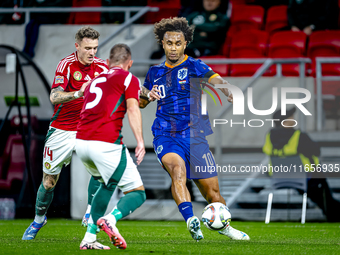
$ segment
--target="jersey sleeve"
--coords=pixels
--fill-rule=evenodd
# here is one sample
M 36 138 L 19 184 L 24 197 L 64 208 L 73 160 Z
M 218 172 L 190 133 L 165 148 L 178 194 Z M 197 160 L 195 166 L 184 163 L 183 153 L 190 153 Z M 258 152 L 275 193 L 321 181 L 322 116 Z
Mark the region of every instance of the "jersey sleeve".
M 130 72 L 129 74 L 125 80 L 125 84 L 124 84 L 126 88 L 125 91 L 125 99 L 132 98 L 138 99 L 137 100 L 138 102 L 141 88 L 141 84 L 138 78 L 133 75 Z M 130 83 L 129 81 L 129 77 L 131 74 Z
M 149 90 L 151 90 L 153 86 L 151 80 L 151 78 L 152 68 L 150 68 L 146 76 L 143 86 Z
M 57 87 L 60 86 L 61 86 L 65 91 L 67 86 L 69 77 L 68 72 L 68 65 L 64 60 L 60 61 L 57 67 L 54 78 L 52 86 L 52 89 Z
M 207 65 L 201 60 L 196 60 L 195 63 L 195 68 L 197 76 L 197 77 L 206 79 L 209 83 L 211 80 L 211 79 L 219 75 L 216 73 Z

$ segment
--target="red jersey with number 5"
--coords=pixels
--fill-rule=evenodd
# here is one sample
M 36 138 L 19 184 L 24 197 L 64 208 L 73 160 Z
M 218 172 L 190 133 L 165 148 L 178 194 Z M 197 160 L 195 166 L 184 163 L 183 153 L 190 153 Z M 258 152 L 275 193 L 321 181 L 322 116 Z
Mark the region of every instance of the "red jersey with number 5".
M 93 63 L 86 66 L 81 63 L 78 59 L 77 52 L 75 52 L 60 61 L 57 67 L 55 74 L 54 81 L 52 85 L 52 89 L 59 87 L 59 86 L 63 88 L 65 92 L 69 92 L 76 91 L 80 90 L 81 86 L 87 81 L 93 79 L 101 73 L 101 72 L 109 70 L 104 60 L 95 57 Z M 68 131 L 76 131 L 77 127 L 80 117 L 80 112 L 82 108 L 83 102 L 83 97 L 76 99 L 69 102 L 58 104 L 54 106 L 54 113 L 51 119 L 50 126 L 60 129 Z
M 122 138 L 121 131 L 123 123 L 123 119 L 127 109 L 126 106 L 126 99 L 133 98 L 139 101 L 139 96 L 141 87 L 139 79 L 127 71 L 126 71 L 119 67 L 113 67 L 108 72 L 104 72 L 95 79 L 87 87 L 84 92 L 84 104 L 80 116 L 80 122 L 78 126 L 77 139 L 88 140 L 94 140 L 118 144 L 122 144 Z

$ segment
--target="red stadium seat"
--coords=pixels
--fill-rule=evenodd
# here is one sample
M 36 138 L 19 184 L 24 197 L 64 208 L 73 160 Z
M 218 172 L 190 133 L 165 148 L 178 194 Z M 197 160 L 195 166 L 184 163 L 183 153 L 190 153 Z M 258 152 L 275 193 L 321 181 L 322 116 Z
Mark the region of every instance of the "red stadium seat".
M 99 12 L 89 12 L 91 13 L 85 12 L 79 12 L 75 13 L 70 13 L 68 24 L 100 24 L 101 18 L 101 13 Z M 91 0 L 73 0 L 72 5 L 72 7 L 101 7 L 101 1 Z
M 268 57 L 273 58 L 292 58 L 305 57 L 306 42 L 307 38 L 306 34 L 302 32 L 281 31 L 274 34 L 270 37 L 270 41 L 268 51 Z M 283 64 L 282 67 L 282 74 L 285 76 L 299 76 L 299 64 Z M 276 72 L 276 66 L 272 66 L 270 69 L 270 74 L 275 76 Z
M 18 180 L 23 181 L 23 176 L 25 169 L 25 160 L 24 147 L 22 141 L 22 135 L 10 135 L 8 138 L 1 162 L 0 169 L 1 176 L 0 177 L 0 190 L 10 190 L 13 181 Z
M 265 29 L 268 33 L 271 33 L 276 30 L 284 27 L 288 26 L 287 10 L 287 6 L 285 5 L 280 5 L 278 6 L 273 6 L 268 9 L 267 14 Z
M 234 34 L 236 32 L 244 30 L 250 30 L 255 29 L 259 30 L 263 28 L 264 9 L 263 7 L 254 5 L 236 5 L 232 7 L 231 24 L 230 28 L 229 29 L 230 34 Z
M 230 58 L 266 58 L 266 51 L 268 39 L 268 34 L 266 31 L 254 30 L 248 31 L 243 31 L 236 34 L 232 36 L 231 43 L 230 54 Z M 232 64 L 230 68 L 230 76 L 252 76 L 261 65 L 262 64 Z
M 211 67 L 214 72 L 219 74 L 221 76 L 228 76 L 228 65 L 226 64 L 206 64 L 210 67 Z M 201 60 L 204 61 L 207 59 L 223 59 L 227 57 L 220 55 L 215 55 L 213 56 L 208 56 L 200 57 Z
M 14 181 L 23 181 L 24 172 L 26 167 L 25 154 L 24 150 L 24 146 L 22 142 L 22 134 L 12 134 L 8 137 L 4 151 L 0 159 L 0 190 L 11 190 Z M 20 121 L 18 116 L 14 116 L 11 121 L 11 130 L 19 130 Z M 30 158 L 32 159 L 36 153 L 37 145 L 37 141 L 34 139 L 32 139 L 30 149 Z M 31 118 L 32 132 L 38 125 L 36 116 L 32 116 Z M 23 115 L 23 123 L 25 128 L 27 128 L 27 117 Z
M 340 57 L 340 31 L 333 31 L 319 31 L 313 32 L 309 39 L 308 50 L 307 56 L 312 59 L 312 64 L 311 69 L 309 72 L 310 75 L 315 76 L 316 69 L 315 62 L 315 57 Z M 329 76 L 340 75 L 340 64 L 322 64 L 322 75 Z
M 159 21 L 164 18 L 177 17 L 179 12 L 181 8 L 181 4 L 180 0 L 165 0 L 161 1 L 157 0 L 148 0 L 147 3 L 148 6 L 156 7 L 160 7 L 158 12 L 150 12 L 146 13 L 144 20 L 145 23 L 151 24 Z

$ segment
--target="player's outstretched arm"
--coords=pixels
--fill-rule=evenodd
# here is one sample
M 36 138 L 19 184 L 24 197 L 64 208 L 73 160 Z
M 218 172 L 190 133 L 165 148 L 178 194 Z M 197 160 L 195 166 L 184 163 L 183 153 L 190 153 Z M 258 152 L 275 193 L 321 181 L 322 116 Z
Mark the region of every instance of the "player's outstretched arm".
M 63 88 L 60 86 L 57 87 L 51 90 L 50 96 L 50 100 L 53 105 L 59 104 L 71 101 L 78 98 L 83 96 L 84 91 L 86 87 L 91 81 L 86 81 L 88 82 L 84 83 L 79 91 L 71 92 L 65 92 Z
M 211 79 L 210 83 L 214 85 L 219 84 L 230 84 L 229 82 L 225 80 L 220 76 L 219 75 Z M 226 96 L 227 96 L 229 102 L 233 103 L 233 96 L 230 90 L 226 88 L 220 88 L 220 89 L 225 95 Z
M 142 118 L 138 103 L 138 101 L 134 98 L 129 98 L 126 100 L 127 106 L 127 110 L 129 122 L 131 128 L 137 141 L 137 146 L 135 150 L 135 155 L 137 159 L 137 164 L 139 165 L 142 161 L 144 157 L 145 153 L 145 149 L 142 130 Z

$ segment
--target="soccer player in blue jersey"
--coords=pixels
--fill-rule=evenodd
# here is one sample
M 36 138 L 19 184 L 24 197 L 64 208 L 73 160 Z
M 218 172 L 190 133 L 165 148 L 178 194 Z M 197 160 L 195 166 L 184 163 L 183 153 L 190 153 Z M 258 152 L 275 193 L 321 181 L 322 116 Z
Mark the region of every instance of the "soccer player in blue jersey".
M 154 25 L 154 31 L 156 39 L 163 47 L 166 57 L 166 61 L 159 65 L 150 68 L 144 83 L 140 97 L 140 107 L 143 108 L 151 101 L 157 100 L 157 107 L 156 118 L 152 127 L 154 138 L 153 145 L 159 161 L 172 178 L 171 190 L 174 199 L 187 224 L 188 229 L 194 240 L 204 239 L 200 227 L 200 221 L 193 213 L 190 194 L 186 185 L 187 178 L 193 180 L 208 203 L 219 202 L 226 204 L 225 199 L 220 195 L 217 172 L 211 172 L 199 173 L 195 172 L 195 166 L 216 166 L 205 137 L 213 132 L 207 115 L 201 115 L 201 85 L 197 80 L 202 79 L 211 84 L 228 84 L 228 82 L 212 71 L 210 67 L 200 60 L 196 60 L 184 54 L 184 50 L 192 40 L 194 28 L 190 27 L 185 18 L 171 18 L 162 20 Z M 229 225 L 225 229 L 218 232 L 235 240 L 249 240 L 249 236 L 243 232 L 235 229 Z M 222 91 L 228 98 L 231 103 L 233 99 L 231 92 L 225 87 Z

